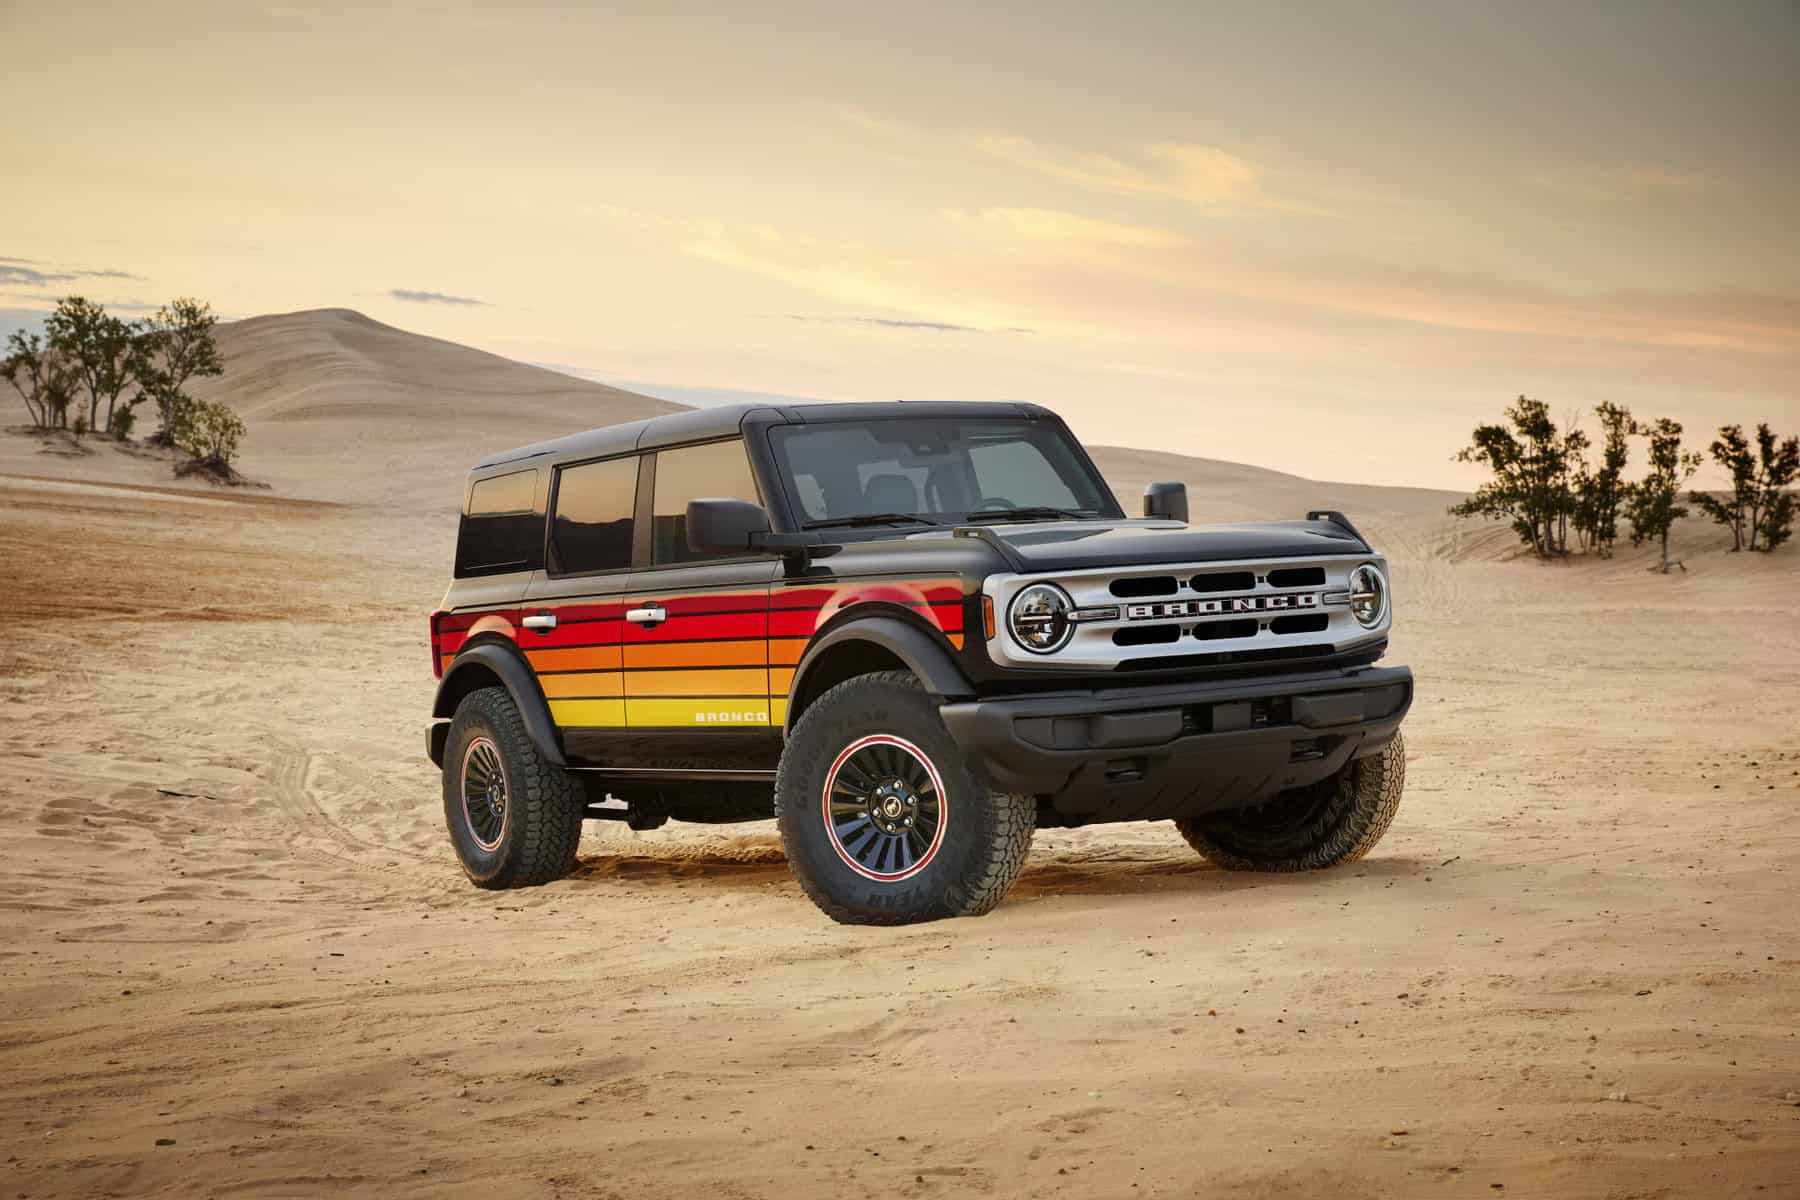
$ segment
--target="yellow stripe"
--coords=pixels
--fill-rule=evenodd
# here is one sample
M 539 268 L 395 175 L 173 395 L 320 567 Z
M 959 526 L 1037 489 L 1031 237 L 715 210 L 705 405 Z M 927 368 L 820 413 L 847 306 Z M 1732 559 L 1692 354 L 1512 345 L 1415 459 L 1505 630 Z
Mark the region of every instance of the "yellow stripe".
M 617 699 L 601 699 L 597 700 L 550 700 L 549 705 L 553 717 L 560 726 L 575 727 L 591 727 L 622 726 L 626 724 L 625 702 Z
M 625 704 L 631 725 L 636 727 L 699 726 L 765 727 L 769 725 L 770 702 L 765 698 L 720 697 L 695 699 L 630 699 Z
M 767 673 L 762 668 L 749 669 L 644 671 L 628 673 L 625 678 L 625 693 L 632 698 L 651 696 L 748 696 L 760 698 L 766 696 Z
M 547 674 L 538 676 L 539 682 L 547 698 L 566 697 L 619 697 L 623 695 L 621 674 L 617 672 L 584 672 L 571 674 Z
M 779 725 L 785 723 L 788 701 L 784 698 L 771 698 L 769 705 L 771 725 Z

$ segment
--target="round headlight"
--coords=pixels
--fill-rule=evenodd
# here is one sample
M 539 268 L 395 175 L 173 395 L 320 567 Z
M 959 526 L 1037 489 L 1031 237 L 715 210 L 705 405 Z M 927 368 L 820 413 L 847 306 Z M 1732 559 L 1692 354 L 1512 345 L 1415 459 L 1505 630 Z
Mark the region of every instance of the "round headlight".
M 1350 605 L 1353 614 L 1361 625 L 1368 629 L 1378 626 L 1386 613 L 1388 605 L 1387 583 L 1380 570 L 1373 564 L 1366 563 L 1354 568 L 1349 577 Z
M 1062 648 L 1072 636 L 1073 630 L 1070 615 L 1073 606 L 1069 597 L 1062 589 L 1050 584 L 1034 584 L 1022 590 L 1012 601 L 1009 611 L 1009 626 L 1014 637 L 1024 648 L 1034 653 L 1047 654 Z

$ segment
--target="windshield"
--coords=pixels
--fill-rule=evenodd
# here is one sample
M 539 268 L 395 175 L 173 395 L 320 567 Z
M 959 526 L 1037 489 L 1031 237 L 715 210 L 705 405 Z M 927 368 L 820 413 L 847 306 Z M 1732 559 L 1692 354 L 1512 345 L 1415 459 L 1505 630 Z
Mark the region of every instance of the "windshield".
M 863 422 L 780 426 L 770 431 L 773 448 L 796 510 L 805 524 L 881 523 L 876 518 L 922 518 L 925 523 L 1118 515 L 1116 503 L 1060 425 L 1016 419 L 894 418 Z

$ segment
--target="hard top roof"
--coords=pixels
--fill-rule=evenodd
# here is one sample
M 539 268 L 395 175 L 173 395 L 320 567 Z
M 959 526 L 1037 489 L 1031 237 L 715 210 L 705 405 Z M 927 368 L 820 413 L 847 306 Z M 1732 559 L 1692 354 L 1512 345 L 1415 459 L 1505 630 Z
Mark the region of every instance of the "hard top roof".
M 487 456 L 476 464 L 475 470 L 535 460 L 560 461 L 592 458 L 738 435 L 747 424 L 801 424 L 905 418 L 914 419 L 1011 416 L 1036 418 L 1055 417 L 1051 411 L 1035 404 L 1004 402 L 843 402 L 790 405 L 740 404 L 688 409 L 569 435 Z

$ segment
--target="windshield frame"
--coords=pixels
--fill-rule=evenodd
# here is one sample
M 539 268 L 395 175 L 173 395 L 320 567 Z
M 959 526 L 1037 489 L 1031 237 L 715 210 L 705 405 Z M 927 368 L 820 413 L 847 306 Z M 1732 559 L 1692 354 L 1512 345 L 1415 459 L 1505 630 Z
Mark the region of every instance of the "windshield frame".
M 806 531 L 836 517 L 811 517 L 800 496 L 789 453 L 781 443 L 783 438 L 839 426 L 864 427 L 910 421 L 941 421 L 986 425 L 1010 425 L 1051 435 L 1068 455 L 1067 465 L 1074 469 L 1099 502 L 1097 510 L 1074 517 L 1044 517 L 1039 520 L 1123 520 L 1126 516 L 1112 490 L 1081 443 L 1060 418 L 1041 409 L 1030 411 L 1010 410 L 956 414 L 929 411 L 936 406 L 920 405 L 919 415 L 890 411 L 852 416 L 836 416 L 829 420 L 770 423 L 763 431 L 763 447 L 781 498 L 790 532 Z M 923 519 L 920 524 L 872 524 L 865 526 L 830 525 L 822 527 L 834 535 L 889 535 L 949 528 L 966 523 L 971 512 L 962 510 L 934 511 L 922 508 L 913 514 Z M 977 513 L 1009 511 L 994 508 L 972 510 Z M 1023 503 L 1020 508 L 1030 510 L 1043 506 Z

